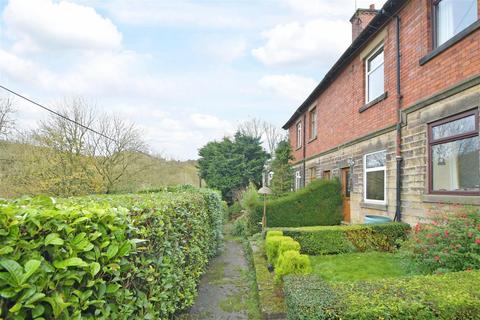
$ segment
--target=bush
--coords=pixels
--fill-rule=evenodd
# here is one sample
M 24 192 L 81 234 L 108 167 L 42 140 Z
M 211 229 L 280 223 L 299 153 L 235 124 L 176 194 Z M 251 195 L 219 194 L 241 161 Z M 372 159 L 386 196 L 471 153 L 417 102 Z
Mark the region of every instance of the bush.
M 298 250 L 290 250 L 284 252 L 280 255 L 279 255 L 275 270 L 275 277 L 276 281 L 280 281 L 283 277 L 283 276 L 291 274 L 296 275 L 304 275 L 308 274 L 312 272 L 309 256 L 300 254 Z
M 283 235 L 291 237 L 300 243 L 302 252 L 311 255 L 334 254 L 371 250 L 382 251 L 391 251 L 395 249 L 398 241 L 405 239 L 410 229 L 409 225 L 405 223 L 387 223 L 383 224 L 356 225 L 348 226 L 326 226 L 295 228 L 282 228 Z
M 64 199 L 57 202 L 47 197 L 0 202 L 0 319 L 130 319 L 134 318 L 157 319 L 166 319 L 176 312 L 193 304 L 199 278 L 204 271 L 209 257 L 214 256 L 221 238 L 223 206 L 218 193 L 185 187 L 174 192 L 152 193 Z
M 292 240 L 284 241 L 280 242 L 278 249 L 277 257 L 278 256 L 275 266 L 276 265 L 278 264 L 278 261 L 282 255 L 284 253 L 288 251 L 296 251 L 300 253 L 300 244 L 296 241 L 290 238 L 287 238 Z
M 308 186 L 298 191 L 273 200 L 267 201 L 267 227 L 293 227 L 323 225 L 339 225 L 342 219 L 341 205 L 342 207 L 341 186 L 338 180 L 322 180 L 312 181 Z M 248 207 L 246 208 L 249 216 L 249 231 L 254 234 L 260 230 L 260 224 L 263 213 L 263 203 L 257 200 L 256 202 L 250 202 Z
M 236 216 L 241 215 L 242 211 L 242 208 L 239 202 L 237 201 L 236 201 L 229 207 L 228 208 L 228 220 L 230 220 Z
M 288 320 L 305 319 L 417 319 L 423 320 L 440 319 L 462 320 L 467 319 L 477 319 L 480 312 L 480 296 L 478 292 L 478 283 L 480 283 L 480 271 L 462 272 L 439 275 L 418 276 L 407 278 L 388 279 L 371 281 L 348 282 L 329 284 L 315 276 L 287 276 L 284 280 L 284 287 L 287 310 Z
M 278 250 L 280 246 L 281 243 L 285 241 L 293 241 L 293 239 L 289 237 L 281 236 L 271 236 L 266 238 L 265 245 L 265 249 L 268 262 L 274 265 L 278 258 Z
M 268 232 L 267 230 L 266 238 L 267 238 L 275 236 L 283 236 L 283 232 L 280 230 L 269 230 Z
M 242 217 L 237 218 L 233 224 L 232 230 L 231 231 L 231 235 L 238 237 L 246 237 L 247 235 L 247 218 L 244 216 L 240 216 Z
M 406 257 L 412 260 L 422 271 L 429 272 L 436 272 L 459 271 L 473 269 L 480 269 L 480 209 L 467 208 L 463 208 L 452 212 L 435 212 L 432 218 L 433 222 L 429 224 L 417 224 L 410 238 L 405 243 L 402 251 Z

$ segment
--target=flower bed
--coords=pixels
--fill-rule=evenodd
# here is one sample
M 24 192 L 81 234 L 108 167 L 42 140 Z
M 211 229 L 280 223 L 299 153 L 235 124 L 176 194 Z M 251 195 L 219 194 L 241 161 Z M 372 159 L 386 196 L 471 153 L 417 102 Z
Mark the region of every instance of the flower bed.
M 189 188 L 179 188 L 168 192 L 76 198 L 56 201 L 47 197 L 0 202 L 0 318 L 13 319 L 128 319 L 133 318 L 166 319 L 176 312 L 192 305 L 196 294 L 196 285 L 207 264 L 209 258 L 215 254 L 221 237 L 221 228 L 224 208 L 218 194 L 212 191 Z

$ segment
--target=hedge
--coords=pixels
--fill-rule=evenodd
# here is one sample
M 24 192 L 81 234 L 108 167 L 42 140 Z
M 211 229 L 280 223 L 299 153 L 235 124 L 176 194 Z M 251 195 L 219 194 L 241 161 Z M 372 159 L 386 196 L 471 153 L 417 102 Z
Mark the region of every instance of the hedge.
M 341 186 L 338 180 L 321 180 L 313 181 L 304 188 L 296 192 L 292 192 L 285 196 L 273 200 L 267 201 L 267 227 L 295 227 L 306 226 L 329 225 L 339 225 L 342 219 L 342 213 L 341 209 L 342 203 Z M 248 209 L 249 217 L 249 232 L 255 233 L 260 231 L 260 225 L 263 213 L 263 202 L 259 201 L 257 204 Z
M 290 275 L 285 277 L 284 287 L 287 310 L 287 318 L 291 320 L 322 319 L 410 319 L 427 320 L 434 319 L 457 320 L 479 319 L 480 311 L 480 293 L 478 289 L 478 283 L 480 283 L 480 271 L 449 273 L 441 275 L 418 276 L 407 278 L 388 279 L 372 281 L 364 281 L 349 283 L 335 283 L 329 284 L 315 276 L 294 276 Z
M 343 226 L 326 226 L 293 228 L 280 228 L 284 235 L 291 237 L 300 243 L 302 252 L 311 255 L 346 253 L 370 250 L 383 251 L 392 251 L 396 246 L 398 240 L 404 240 L 409 232 L 410 227 L 407 223 L 393 223 Z
M 218 194 L 212 191 L 180 188 L 169 192 L 75 198 L 56 201 L 48 197 L 26 198 L 13 201 L 0 201 L 0 319 L 169 319 L 174 313 L 193 305 L 198 281 L 204 271 L 209 258 L 215 255 L 221 236 L 221 228 L 224 207 Z

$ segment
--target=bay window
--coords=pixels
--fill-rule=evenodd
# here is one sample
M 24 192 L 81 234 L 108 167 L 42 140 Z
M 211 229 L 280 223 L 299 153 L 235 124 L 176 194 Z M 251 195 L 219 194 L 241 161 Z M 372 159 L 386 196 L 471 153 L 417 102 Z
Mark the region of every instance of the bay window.
M 480 147 L 478 110 L 473 110 L 458 115 L 429 124 L 429 192 L 441 194 L 480 194 Z
M 433 5 L 434 16 L 435 46 L 438 47 L 476 21 L 478 17 L 477 0 L 434 0 Z
M 381 151 L 373 153 L 364 155 L 364 201 L 369 203 L 386 204 L 386 151 Z

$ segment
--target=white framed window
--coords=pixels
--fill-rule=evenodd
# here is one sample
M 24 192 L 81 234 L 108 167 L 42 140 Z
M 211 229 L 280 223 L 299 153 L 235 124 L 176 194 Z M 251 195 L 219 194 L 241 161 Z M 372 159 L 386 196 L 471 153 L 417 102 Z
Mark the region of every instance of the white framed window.
M 299 190 L 301 187 L 301 173 L 300 171 L 296 171 L 295 174 L 295 190 Z
M 302 123 L 301 121 L 297 123 L 296 128 L 296 147 L 298 148 L 302 147 L 302 141 L 303 137 L 302 132 Z
M 386 150 L 381 151 L 364 155 L 364 201 L 369 203 L 382 204 L 386 204 Z
M 368 103 L 382 95 L 384 92 L 384 49 L 382 45 L 376 49 L 366 60 L 365 67 L 366 65 L 366 103 Z
M 310 139 L 313 139 L 317 137 L 317 112 L 316 108 L 313 108 L 310 112 Z
M 473 23 L 478 20 L 478 7 L 477 0 L 433 0 L 434 10 L 434 19 L 435 45 L 438 47 L 463 30 Z

